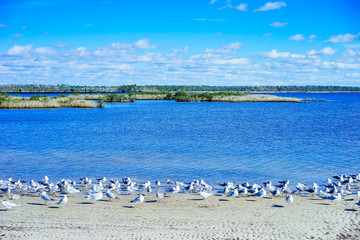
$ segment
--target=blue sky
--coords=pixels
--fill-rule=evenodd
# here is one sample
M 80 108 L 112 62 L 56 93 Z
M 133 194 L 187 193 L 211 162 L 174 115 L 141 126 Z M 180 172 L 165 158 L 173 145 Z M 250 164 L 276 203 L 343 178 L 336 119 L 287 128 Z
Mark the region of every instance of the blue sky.
M 154 84 L 169 85 L 321 85 L 337 85 L 360 86 L 360 1 L 338 0 L 297 1 L 231 0 L 163 0 L 157 1 L 145 0 L 119 1 L 111 0 L 88 1 L 54 0 L 0 0 L 0 84 L 23 83 L 90 85 Z

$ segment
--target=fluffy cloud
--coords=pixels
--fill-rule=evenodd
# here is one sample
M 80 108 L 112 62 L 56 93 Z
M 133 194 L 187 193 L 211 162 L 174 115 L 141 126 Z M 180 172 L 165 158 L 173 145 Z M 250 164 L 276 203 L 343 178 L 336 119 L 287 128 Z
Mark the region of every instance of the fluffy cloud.
M 266 11 L 270 10 L 279 9 L 286 6 L 286 3 L 284 2 L 267 2 L 265 5 L 259 8 L 254 10 L 255 11 Z
M 60 42 L 55 44 L 54 43 L 54 47 L 58 48 L 62 48 L 67 47 L 71 44 L 67 43 L 64 43 Z
M 7 54 L 10 55 L 24 55 L 30 53 L 31 49 L 32 51 L 32 46 L 30 45 L 22 46 L 18 45 L 14 45 L 13 47 L 8 50 Z
M 248 4 L 242 3 L 240 4 L 235 7 L 234 8 L 241 11 L 247 11 L 247 8 Z
M 212 0 L 208 3 L 211 4 L 216 4 L 214 3 L 218 0 Z
M 38 47 L 40 48 L 36 48 L 35 47 L 34 52 L 41 55 L 51 55 L 56 53 L 57 52 L 53 49 L 49 47 Z
M 296 41 L 306 40 L 305 39 L 303 34 L 296 34 L 292 36 L 288 39 L 290 39 Z
M 311 56 L 318 55 L 334 55 L 337 50 L 335 49 L 330 48 L 332 47 L 326 47 L 323 49 L 318 51 L 314 50 L 306 51 L 307 55 Z
M 149 39 L 143 39 L 139 40 L 132 45 L 136 48 L 143 49 L 151 49 L 155 48 L 155 45 L 150 45 L 150 43 Z
M 289 24 L 287 23 L 276 22 L 269 24 L 270 26 L 277 27 L 283 27 Z
M 334 35 L 330 36 L 330 38 L 325 42 L 338 43 L 345 43 L 354 41 L 356 38 L 360 36 L 360 32 L 356 34 L 351 34 L 347 33 L 343 35 Z
M 235 42 L 228 45 L 227 45 L 220 49 L 207 49 L 206 48 L 205 53 L 209 53 L 224 54 L 229 54 L 234 53 L 243 46 L 242 45 L 242 44 L 238 42 Z

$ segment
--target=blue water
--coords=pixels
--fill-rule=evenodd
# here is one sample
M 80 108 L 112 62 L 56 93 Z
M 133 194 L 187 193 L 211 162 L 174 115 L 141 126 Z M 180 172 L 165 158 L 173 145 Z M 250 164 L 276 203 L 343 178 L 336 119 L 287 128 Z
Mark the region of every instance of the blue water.
M 29 179 L 39 179 L 46 175 L 53 179 L 69 178 L 74 179 L 84 176 L 95 177 L 103 176 L 117 178 L 129 176 L 139 180 L 171 179 L 184 181 L 202 177 L 210 183 L 217 183 L 227 180 L 238 182 L 288 179 L 308 183 L 325 181 L 331 174 L 360 173 L 360 93 L 354 93 L 291 93 L 275 95 L 315 98 L 328 100 L 324 102 L 290 103 L 237 103 L 203 102 L 179 103 L 172 101 L 137 101 L 133 103 L 123 103 L 107 104 L 105 109 L 76 109 L 72 108 L 27 110 L 0 110 L 0 179 L 9 177 Z

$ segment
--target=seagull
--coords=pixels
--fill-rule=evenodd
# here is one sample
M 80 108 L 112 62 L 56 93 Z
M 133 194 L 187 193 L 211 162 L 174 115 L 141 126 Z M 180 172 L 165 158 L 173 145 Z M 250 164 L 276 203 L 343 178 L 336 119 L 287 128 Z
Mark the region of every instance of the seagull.
M 14 203 L 10 202 L 6 200 L 2 200 L 1 203 L 2 206 L 6 208 L 6 210 L 10 209 L 14 207 L 18 207 L 22 205 L 18 205 Z
M 291 203 L 289 204 L 293 203 L 294 200 L 292 195 L 288 194 L 286 198 L 286 202 Z
M 156 186 L 159 187 L 161 186 L 161 182 L 158 180 L 156 180 L 155 183 Z
M 266 196 L 266 190 L 262 188 L 261 190 L 253 194 L 252 196 L 257 196 L 261 198 L 265 196 Z
M 103 195 L 103 194 L 100 190 L 100 192 L 93 193 L 88 195 L 87 198 L 89 200 L 93 200 L 97 201 L 101 199 L 102 199 Z
M 64 195 L 57 204 L 61 205 L 59 206 L 64 205 L 65 206 L 67 204 L 68 200 L 67 195 Z
M 135 204 L 143 203 L 144 201 L 144 195 L 141 194 L 133 200 L 131 202 Z
M 237 188 L 233 190 L 228 196 L 229 197 L 237 197 L 239 194 L 239 192 Z
M 335 195 L 331 195 L 326 199 L 329 199 L 333 201 L 334 201 L 334 205 L 339 201 L 341 200 L 341 195 L 342 194 L 338 193 Z
M 108 188 L 105 193 L 109 200 L 112 199 L 116 199 L 117 198 L 114 193 L 112 193 Z
M 203 199 L 205 199 L 213 195 L 213 193 L 208 192 L 204 191 L 200 191 L 199 194 Z
M 164 196 L 164 194 L 160 192 L 156 192 L 156 196 L 157 198 L 162 199 Z
M 47 202 L 48 201 L 52 201 L 53 199 L 48 195 L 47 194 L 44 190 L 41 194 L 41 199 L 43 199 L 45 203 L 46 206 Z

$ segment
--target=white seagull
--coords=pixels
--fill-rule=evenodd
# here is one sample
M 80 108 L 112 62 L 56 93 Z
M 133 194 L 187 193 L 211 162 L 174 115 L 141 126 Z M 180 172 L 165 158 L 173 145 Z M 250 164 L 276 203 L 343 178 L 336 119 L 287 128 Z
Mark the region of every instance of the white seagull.
M 48 201 L 52 201 L 53 200 L 44 190 L 41 194 L 41 199 L 43 199 L 45 203 L 46 206 Z
M 2 200 L 1 203 L 2 206 L 6 208 L 6 210 L 10 209 L 14 207 L 18 207 L 22 205 L 18 205 L 14 203 L 10 202 L 6 200 Z
M 100 191 L 101 192 L 92 193 L 92 194 L 90 193 L 87 197 L 88 200 L 93 200 L 97 201 L 101 199 L 102 199 L 103 195 L 104 194 Z
M 66 205 L 68 201 L 67 195 L 64 195 L 57 204 L 59 204 L 61 206 L 62 205 Z
M 213 193 L 204 191 L 200 191 L 199 194 L 203 199 L 205 199 L 213 195 Z
M 108 188 L 105 193 L 109 200 L 112 199 L 116 199 L 117 198 L 114 193 L 112 193 Z
M 133 200 L 131 202 L 135 204 L 139 204 L 144 202 L 144 195 L 141 194 Z
M 291 203 L 293 203 L 294 200 L 292 195 L 288 194 L 286 198 L 286 202 Z

